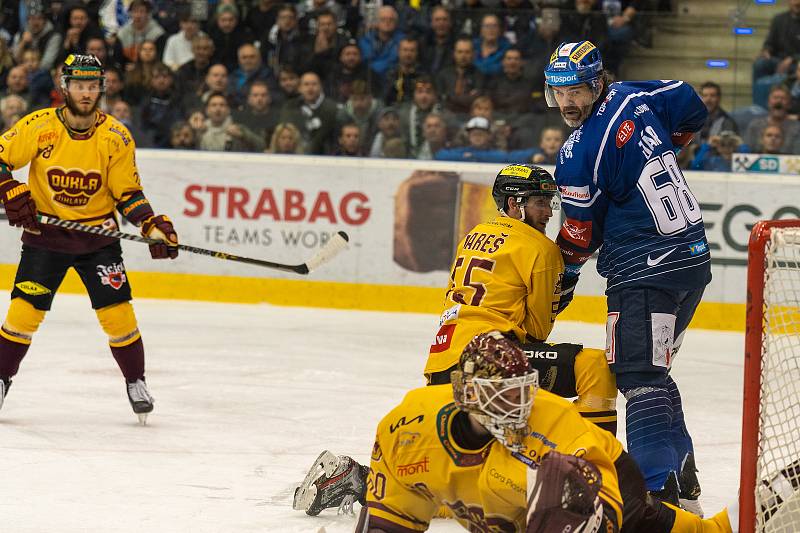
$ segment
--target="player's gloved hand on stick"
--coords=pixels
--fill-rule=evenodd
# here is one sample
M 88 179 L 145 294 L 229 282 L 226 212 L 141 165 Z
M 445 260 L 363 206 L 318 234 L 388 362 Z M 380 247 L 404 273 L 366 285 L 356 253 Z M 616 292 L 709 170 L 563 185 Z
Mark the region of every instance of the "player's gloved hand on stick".
M 27 185 L 18 181 L 13 179 L 9 179 L 0 184 L 0 201 L 2 201 L 10 225 L 20 227 L 38 233 L 39 231 L 39 225 L 37 219 L 37 208 Z
M 528 503 L 526 533 L 560 533 L 567 531 L 574 533 L 596 533 L 603 523 L 603 509 L 599 494 L 602 484 L 602 478 L 598 469 L 591 462 L 575 456 L 552 451 L 546 454 L 539 465 L 534 486 Z
M 163 259 L 168 258 L 173 259 L 178 256 L 179 249 L 177 248 L 178 242 L 178 237 L 171 221 L 166 215 L 155 215 L 143 220 L 141 227 L 141 232 L 144 237 L 163 241 L 163 243 L 149 245 L 151 256 L 154 259 Z
M 579 276 L 577 275 L 572 276 L 565 273 L 562 279 L 560 296 L 557 313 L 561 313 L 569 304 L 573 299 L 576 286 L 578 282 Z

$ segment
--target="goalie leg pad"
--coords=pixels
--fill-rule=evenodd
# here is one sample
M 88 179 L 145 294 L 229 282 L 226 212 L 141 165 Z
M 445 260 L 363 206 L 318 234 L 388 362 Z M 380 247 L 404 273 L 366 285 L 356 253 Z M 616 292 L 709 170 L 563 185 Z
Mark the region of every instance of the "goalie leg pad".
M 309 516 L 316 516 L 324 509 L 338 507 L 339 514 L 353 514 L 353 504 L 357 501 L 365 506 L 366 488 L 366 479 L 370 468 L 361 465 L 348 456 L 337 456 L 326 450 L 322 452 L 314 462 L 304 480 L 295 490 L 292 509 L 305 511 Z

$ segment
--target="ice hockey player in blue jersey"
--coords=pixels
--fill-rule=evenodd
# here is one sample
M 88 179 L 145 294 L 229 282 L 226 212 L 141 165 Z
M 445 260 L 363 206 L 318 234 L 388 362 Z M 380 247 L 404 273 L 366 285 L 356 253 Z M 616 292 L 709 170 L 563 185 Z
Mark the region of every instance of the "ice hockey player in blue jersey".
M 681 81 L 608 82 L 598 49 L 589 41 L 561 44 L 553 53 L 545 70 L 546 98 L 550 107 L 558 107 L 566 124 L 575 129 L 559 152 L 555 174 L 566 219 L 557 238 L 566 264 L 560 310 L 571 302 L 581 267 L 598 248 L 597 270 L 607 281 L 607 360 L 627 401 L 627 447 L 645 475 L 648 490 L 657 497 L 700 514 L 698 484 L 691 438 L 685 425 L 679 391 L 670 374 L 671 365 L 706 285 L 711 281 L 710 256 L 699 204 L 687 185 L 675 155 L 701 128 L 708 112 L 692 87 Z

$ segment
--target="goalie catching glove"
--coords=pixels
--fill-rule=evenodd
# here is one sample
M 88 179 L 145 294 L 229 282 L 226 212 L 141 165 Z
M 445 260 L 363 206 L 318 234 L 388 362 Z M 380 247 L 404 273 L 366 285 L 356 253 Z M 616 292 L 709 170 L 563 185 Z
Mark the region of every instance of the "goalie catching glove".
M 551 451 L 543 458 L 536 474 L 536 480 L 528 502 L 526 533 L 559 533 L 566 531 L 573 533 L 596 533 L 603 523 L 603 508 L 599 495 L 602 484 L 602 479 L 599 471 L 592 463 L 576 456 Z
M 8 179 L 0 184 L 0 201 L 2 201 L 10 225 L 13 226 L 23 227 L 24 229 L 38 233 L 37 211 L 36 205 L 31 195 L 29 187 L 25 184 L 13 179 Z
M 146 218 L 141 225 L 141 232 L 143 236 L 148 238 L 162 241 L 162 243 L 154 244 L 149 245 L 151 256 L 154 259 L 163 259 L 168 258 L 173 259 L 178 256 L 178 237 L 171 221 L 166 215 L 156 215 Z

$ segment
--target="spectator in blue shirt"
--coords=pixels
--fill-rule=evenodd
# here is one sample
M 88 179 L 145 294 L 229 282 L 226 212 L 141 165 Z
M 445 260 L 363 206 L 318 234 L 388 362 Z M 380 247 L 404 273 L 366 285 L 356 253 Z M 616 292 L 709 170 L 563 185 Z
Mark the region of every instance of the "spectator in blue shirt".
M 492 76 L 502 73 L 502 59 L 505 52 L 511 47 L 511 43 L 502 35 L 503 31 L 501 20 L 497 15 L 491 14 L 487 14 L 482 17 L 480 28 L 480 37 L 474 41 L 475 53 L 474 64 L 479 71 L 486 76 Z
M 364 61 L 382 81 L 388 71 L 396 66 L 398 61 L 398 45 L 405 35 L 398 28 L 398 14 L 392 6 L 383 6 L 378 10 L 377 25 L 375 29 L 369 31 L 359 39 L 359 45 Z
M 491 126 L 489 120 L 484 117 L 476 116 L 467 121 L 466 128 L 469 139 L 469 146 L 454 148 L 447 148 L 437 151 L 434 157 L 437 160 L 485 162 L 498 163 L 530 162 L 536 150 L 532 149 L 506 151 L 491 148 Z

